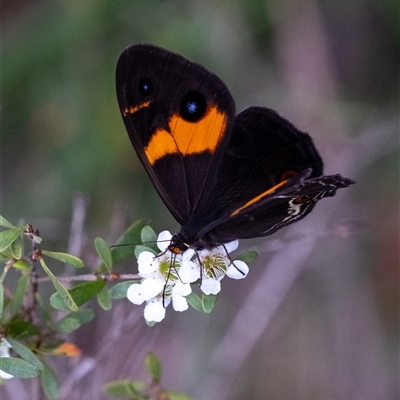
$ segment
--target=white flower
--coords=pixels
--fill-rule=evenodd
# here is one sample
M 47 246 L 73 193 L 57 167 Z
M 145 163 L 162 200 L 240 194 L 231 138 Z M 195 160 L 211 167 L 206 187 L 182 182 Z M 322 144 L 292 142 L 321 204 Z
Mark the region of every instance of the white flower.
M 221 281 L 225 275 L 235 279 L 241 279 L 247 276 L 249 270 L 247 264 L 239 260 L 232 262 L 228 254 L 238 248 L 238 239 L 224 245 L 218 246 L 210 250 L 201 250 L 197 251 L 190 249 L 184 253 L 181 267 L 179 271 L 179 276 L 182 282 L 191 283 L 200 280 L 201 282 L 200 288 L 206 295 L 219 293 L 221 289 Z
M 9 350 L 11 347 L 11 346 L 6 339 L 2 338 L 1 340 L 0 338 L 0 358 L 3 357 L 10 357 Z M 13 375 L 7 373 L 1 370 L 0 371 L 0 378 L 4 379 L 8 379 L 13 378 Z
M 139 275 L 143 278 L 141 282 L 133 284 L 128 288 L 127 297 L 131 302 L 138 305 L 147 302 L 143 313 L 147 322 L 160 322 L 165 316 L 165 309 L 171 302 L 175 311 L 183 311 L 189 308 L 185 297 L 192 292 L 190 284 L 184 284 L 179 279 L 179 272 L 181 260 L 181 256 L 168 251 L 168 247 L 172 236 L 168 231 L 164 231 L 159 234 L 157 244 L 162 253 L 156 257 L 152 252 L 145 251 L 139 254 L 138 262 Z M 171 266 L 172 259 L 174 262 L 173 269 Z
M 158 236 L 157 245 L 161 252 L 157 257 L 150 251 L 143 251 L 138 258 L 138 265 L 139 275 L 143 278 L 140 283 L 133 284 L 128 288 L 127 297 L 132 303 L 139 305 L 145 302 L 144 315 L 147 322 L 159 322 L 165 318 L 166 307 L 171 303 L 175 311 L 184 311 L 188 309 L 188 304 L 186 297 L 192 292 L 191 283 L 199 281 L 202 292 L 207 295 L 220 293 L 221 287 L 221 281 L 225 275 L 235 279 L 242 279 L 248 274 L 249 268 L 245 263 L 238 260 L 233 262 L 228 254 L 238 248 L 238 240 L 207 250 L 199 250 L 189 249 L 182 254 L 176 254 L 168 250 L 172 236 L 169 231 L 163 231 Z

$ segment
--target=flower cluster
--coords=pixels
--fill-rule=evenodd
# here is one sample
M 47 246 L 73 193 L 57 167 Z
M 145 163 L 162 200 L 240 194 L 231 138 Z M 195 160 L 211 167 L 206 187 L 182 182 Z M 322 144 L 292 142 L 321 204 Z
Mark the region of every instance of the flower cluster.
M 184 311 L 189 308 L 186 298 L 192 291 L 191 283 L 199 281 L 201 290 L 205 295 L 218 294 L 221 289 L 221 281 L 225 275 L 234 279 L 241 279 L 246 277 L 249 269 L 245 262 L 238 260 L 232 261 L 227 254 L 237 249 L 238 245 L 237 240 L 215 248 L 211 250 L 204 250 L 196 251 L 190 248 L 182 254 L 175 254 L 168 250 L 168 246 L 172 237 L 169 231 L 164 231 L 159 234 L 157 244 L 161 252 L 157 257 L 150 251 L 143 251 L 138 258 L 138 264 L 139 274 L 142 278 L 141 282 L 133 284 L 128 288 L 127 297 L 131 302 L 138 305 L 146 302 L 144 316 L 147 322 L 159 322 L 164 319 L 166 308 L 171 302 L 175 311 Z

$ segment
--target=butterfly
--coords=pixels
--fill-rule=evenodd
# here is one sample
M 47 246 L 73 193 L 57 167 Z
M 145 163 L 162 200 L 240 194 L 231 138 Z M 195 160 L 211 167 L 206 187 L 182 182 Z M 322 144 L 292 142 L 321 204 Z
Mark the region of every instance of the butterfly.
M 235 103 L 228 89 L 221 79 L 204 67 L 170 51 L 152 45 L 135 44 L 127 47 L 119 57 L 116 70 L 116 88 L 120 110 L 132 145 L 158 193 L 171 213 L 181 226 L 180 231 L 173 236 L 168 248 L 175 253 L 181 253 L 190 248 L 196 250 L 209 249 L 234 240 L 267 236 L 309 214 L 320 199 L 335 195 L 337 189 L 346 187 L 356 182 L 339 175 L 323 175 L 323 162 L 310 136 L 297 128 L 273 110 L 262 107 L 250 107 L 236 115 Z

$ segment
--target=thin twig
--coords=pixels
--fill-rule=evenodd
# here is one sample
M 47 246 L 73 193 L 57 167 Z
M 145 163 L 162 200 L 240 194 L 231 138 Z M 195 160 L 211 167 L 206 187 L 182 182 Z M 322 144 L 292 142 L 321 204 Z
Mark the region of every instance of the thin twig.
M 96 275 L 94 274 L 87 274 L 83 275 L 66 276 L 56 277 L 59 281 L 65 282 L 80 281 L 94 281 L 98 279 L 102 279 L 108 281 L 132 280 L 143 279 L 137 274 L 120 274 L 122 275 L 114 274 L 109 275 L 107 274 Z M 49 282 L 51 278 L 47 277 L 41 277 L 36 279 L 37 283 Z

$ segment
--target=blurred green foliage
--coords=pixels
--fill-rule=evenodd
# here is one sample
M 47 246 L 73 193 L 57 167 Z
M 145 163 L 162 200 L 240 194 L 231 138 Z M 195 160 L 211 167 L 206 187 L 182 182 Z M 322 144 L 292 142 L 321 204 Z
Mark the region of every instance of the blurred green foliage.
M 3 181 L 3 213 L 9 216 L 34 216 L 68 221 L 72 196 L 80 191 L 89 194 L 92 202 L 89 214 L 95 224 L 106 224 L 116 198 L 128 201 L 133 207 L 146 207 L 145 214 L 157 220 L 160 215 L 154 211 L 161 205 L 149 184 L 128 141 L 115 99 L 114 70 L 118 55 L 126 45 L 135 42 L 148 42 L 168 48 L 204 64 L 222 77 L 235 95 L 250 98 L 263 74 L 280 67 L 274 44 L 277 22 L 286 15 L 283 7 L 291 7 L 291 2 L 266 4 L 261 0 L 204 2 L 151 0 L 143 1 L 114 1 L 92 0 L 83 2 L 69 1 L 6 2 L 4 9 L 3 66 L 3 127 L 2 131 Z M 385 102 L 389 107 L 397 95 L 397 38 L 395 34 L 394 6 L 390 1 L 378 3 L 353 1 L 350 8 L 346 2 L 320 2 L 319 6 L 327 31 L 332 34 L 331 46 L 336 58 L 332 60 L 343 87 L 343 96 L 348 101 L 366 106 Z M 277 93 L 266 93 L 265 99 L 281 98 L 280 87 L 270 85 Z M 251 105 L 239 99 L 240 106 Z M 364 24 L 371 21 L 372 25 L 367 30 Z
M 68 238 L 73 196 L 83 192 L 90 200 L 85 227 L 91 239 L 108 234 L 115 209 L 128 209 L 129 215 L 124 227 L 114 234 L 115 240 L 130 222 L 139 218 L 149 219 L 156 230 L 177 227 L 148 180 L 131 146 L 120 116 L 115 94 L 114 71 L 119 54 L 129 43 L 146 42 L 168 48 L 206 66 L 226 82 L 236 101 L 238 110 L 256 104 L 273 108 L 313 136 L 323 155 L 328 173 L 344 173 L 358 182 L 348 193 L 326 201 L 326 207 L 337 205 L 335 220 L 354 219 L 367 229 L 363 234 L 339 239 L 328 235 L 320 240 L 317 251 L 307 264 L 309 268 L 297 282 L 250 361 L 243 367 L 235 384 L 235 398 L 349 398 L 356 392 L 360 398 L 396 398 L 398 374 L 398 338 L 398 214 L 399 156 L 398 150 L 399 66 L 399 6 L 395 0 L 284 1 L 270 0 L 141 0 L 35 1 L 11 0 L 3 2 L 2 74 L 1 189 L 2 214 L 12 222 L 23 217 L 40 229 L 43 238 L 62 242 L 50 248 L 63 251 Z M 222 336 L 251 287 L 243 285 L 220 299 L 216 312 L 211 318 L 193 317 L 193 326 L 179 325 L 180 330 L 167 325 L 158 349 L 173 358 L 175 365 L 165 365 L 165 381 L 190 393 L 202 377 L 217 337 Z M 129 348 L 135 361 L 137 347 L 144 342 L 130 332 L 122 338 L 115 334 L 109 367 L 96 370 L 96 380 L 130 376 L 133 361 L 123 364 Z M 111 326 L 98 320 L 86 335 L 86 351 L 104 354 L 105 332 L 93 341 L 93 333 Z M 268 261 L 269 253 L 267 249 L 259 258 L 260 267 L 251 269 L 255 282 Z M 170 343 L 186 343 L 182 336 L 193 338 L 182 351 Z M 89 385 L 87 379 L 80 389 L 83 394 Z M 337 345 L 343 353 L 333 353 Z

